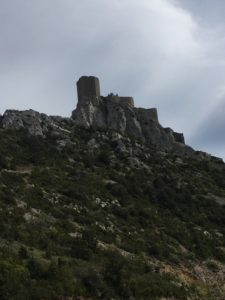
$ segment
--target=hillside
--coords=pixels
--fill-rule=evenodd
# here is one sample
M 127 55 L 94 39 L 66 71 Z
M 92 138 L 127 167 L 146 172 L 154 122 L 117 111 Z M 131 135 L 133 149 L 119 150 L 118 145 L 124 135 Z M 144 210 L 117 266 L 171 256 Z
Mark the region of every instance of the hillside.
M 210 159 L 194 159 L 184 155 L 180 156 L 172 151 L 163 151 L 113 131 L 100 131 L 80 128 L 74 125 L 72 121 L 61 119 L 60 126 L 62 134 L 57 131 L 49 130 L 45 137 L 32 135 L 25 130 L 1 129 L 0 166 L 1 206 L 0 215 L 1 240 L 0 247 L 0 289 L 1 299 L 65 299 L 72 296 L 81 296 L 85 299 L 221 299 L 224 294 L 225 266 L 225 179 L 224 174 L 225 166 L 222 161 Z
M 8 109 L 1 118 L 0 134 L 0 300 L 43 300 L 90 299 L 171 300 L 224 299 L 225 289 L 225 167 L 223 160 L 195 150 L 185 144 L 183 135 L 159 124 L 156 110 L 135 108 L 131 98 L 111 95 L 107 97 L 93 96 L 91 91 L 90 95 L 79 94 L 77 110 L 73 113 L 72 118 L 50 117 L 31 110 L 22 112 Z

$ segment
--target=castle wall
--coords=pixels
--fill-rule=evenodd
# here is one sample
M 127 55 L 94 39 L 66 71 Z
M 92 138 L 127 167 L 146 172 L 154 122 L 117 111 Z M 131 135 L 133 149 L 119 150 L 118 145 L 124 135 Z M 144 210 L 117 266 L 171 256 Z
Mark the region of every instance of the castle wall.
M 147 109 L 148 113 L 150 119 L 156 122 L 160 122 L 158 120 L 158 113 L 156 108 L 149 108 L 151 109 Z
M 119 97 L 120 101 L 120 104 L 123 105 L 128 106 L 133 108 L 134 106 L 134 101 L 132 97 Z
M 181 143 L 185 144 L 185 141 L 183 133 L 181 133 L 173 132 L 173 134 L 175 141 Z
M 78 80 L 77 85 L 78 101 L 82 100 L 82 98 L 87 97 L 94 97 L 92 96 L 99 97 L 100 95 L 100 85 L 99 80 L 97 77 L 91 76 L 83 76 Z
M 175 142 L 179 142 L 180 143 L 185 144 L 185 141 L 183 133 L 179 133 L 175 132 L 170 128 L 164 128 L 164 130 L 168 135 L 172 136 Z
M 114 102 L 115 103 L 119 104 L 120 105 L 132 108 L 134 108 L 134 101 L 133 97 L 129 97 L 125 96 L 127 97 L 122 96 L 122 97 L 117 95 L 109 94 L 106 99 Z
M 151 127 L 151 122 L 155 122 L 158 123 L 158 116 L 157 109 L 155 108 L 146 109 L 142 108 L 135 108 L 136 113 L 137 112 L 140 122 L 146 125 L 150 125 Z
M 171 128 L 167 127 L 168 128 L 164 128 L 164 130 L 168 135 L 173 136 L 173 132 L 174 132 Z

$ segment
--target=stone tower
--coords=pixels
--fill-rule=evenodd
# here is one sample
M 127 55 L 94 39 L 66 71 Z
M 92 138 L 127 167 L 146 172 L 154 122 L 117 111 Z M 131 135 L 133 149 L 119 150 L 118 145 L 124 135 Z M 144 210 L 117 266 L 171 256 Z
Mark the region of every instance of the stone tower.
M 100 85 L 99 80 L 97 77 L 91 76 L 83 76 L 78 80 L 77 84 L 78 102 L 83 98 L 92 97 L 99 97 L 100 95 Z

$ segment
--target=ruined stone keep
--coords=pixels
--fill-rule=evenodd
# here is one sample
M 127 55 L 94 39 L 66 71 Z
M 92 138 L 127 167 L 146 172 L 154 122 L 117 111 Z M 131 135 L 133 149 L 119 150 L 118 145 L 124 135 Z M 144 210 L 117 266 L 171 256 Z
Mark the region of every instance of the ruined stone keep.
M 100 96 L 100 85 L 99 80 L 97 77 L 91 76 L 83 76 L 78 80 L 77 85 L 78 101 L 82 100 L 82 98 L 93 97 L 93 96 L 98 97 Z

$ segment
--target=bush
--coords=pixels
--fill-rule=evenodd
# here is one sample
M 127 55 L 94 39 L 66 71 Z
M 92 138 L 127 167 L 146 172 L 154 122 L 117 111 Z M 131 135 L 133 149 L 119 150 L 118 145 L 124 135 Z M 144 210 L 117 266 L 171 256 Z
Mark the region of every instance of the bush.
M 27 299 L 29 280 L 30 280 L 30 276 L 28 270 L 24 267 L 23 266 L 5 261 L 0 261 L 0 290 L 1 300 L 15 300 L 13 299 L 20 300 Z
M 74 240 L 72 245 L 71 250 L 70 252 L 72 257 L 85 260 L 89 260 L 93 256 L 93 252 L 88 245 L 89 244 L 85 241 L 79 238 L 78 238 Z
M 98 156 L 98 161 L 103 164 L 105 165 L 109 165 L 111 160 L 110 157 L 110 152 L 106 150 L 104 150 L 100 152 Z

